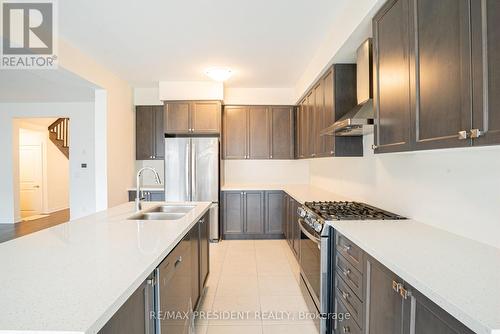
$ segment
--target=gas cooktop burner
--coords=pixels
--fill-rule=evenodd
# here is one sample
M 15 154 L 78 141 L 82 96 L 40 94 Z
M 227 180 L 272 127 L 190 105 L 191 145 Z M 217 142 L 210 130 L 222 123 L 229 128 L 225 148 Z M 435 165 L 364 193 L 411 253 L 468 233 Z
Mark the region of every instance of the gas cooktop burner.
M 363 203 L 353 202 L 306 202 L 305 206 L 324 220 L 394 220 L 407 219 L 400 216 L 368 205 Z

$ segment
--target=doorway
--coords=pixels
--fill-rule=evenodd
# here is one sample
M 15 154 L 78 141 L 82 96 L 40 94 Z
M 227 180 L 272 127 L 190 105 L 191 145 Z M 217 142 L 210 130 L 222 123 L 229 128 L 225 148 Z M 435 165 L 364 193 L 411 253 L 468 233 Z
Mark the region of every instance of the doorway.
M 63 212 L 68 215 L 69 205 L 69 140 L 58 140 L 58 135 L 54 133 L 54 124 L 60 124 L 60 118 L 28 118 L 17 120 L 16 124 L 18 129 L 19 137 L 19 215 L 22 221 L 36 221 L 42 218 L 49 219 L 53 216 L 57 217 Z M 69 120 L 65 118 L 64 126 L 69 128 Z

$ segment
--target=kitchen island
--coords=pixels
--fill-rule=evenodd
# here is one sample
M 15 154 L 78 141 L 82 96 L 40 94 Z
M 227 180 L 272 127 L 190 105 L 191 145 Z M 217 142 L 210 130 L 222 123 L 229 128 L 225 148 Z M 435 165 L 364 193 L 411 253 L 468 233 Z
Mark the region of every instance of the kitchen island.
M 210 203 L 206 202 L 190 203 L 194 208 L 181 218 L 176 220 L 152 220 L 144 221 L 127 219 L 135 214 L 134 203 L 128 203 L 79 219 L 0 244 L 0 310 L 0 333 L 97 333 L 143 282 L 159 265 L 209 209 Z M 143 204 L 144 211 L 165 203 L 151 202 Z

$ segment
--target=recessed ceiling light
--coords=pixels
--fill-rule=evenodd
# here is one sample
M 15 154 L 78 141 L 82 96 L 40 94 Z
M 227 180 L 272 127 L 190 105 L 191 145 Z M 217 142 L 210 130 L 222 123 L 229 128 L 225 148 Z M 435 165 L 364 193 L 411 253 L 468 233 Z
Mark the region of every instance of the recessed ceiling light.
M 224 81 L 228 79 L 232 74 L 232 73 L 231 69 L 223 67 L 213 67 L 206 70 L 205 69 L 205 74 L 215 81 Z

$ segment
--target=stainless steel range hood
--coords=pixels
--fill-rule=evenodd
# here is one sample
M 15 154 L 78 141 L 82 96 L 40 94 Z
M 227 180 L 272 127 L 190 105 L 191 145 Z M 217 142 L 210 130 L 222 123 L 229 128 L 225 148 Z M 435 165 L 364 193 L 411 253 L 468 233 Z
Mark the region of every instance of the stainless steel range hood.
M 358 136 L 373 132 L 374 116 L 373 102 L 372 98 L 373 94 L 372 73 L 372 43 L 371 39 L 367 39 L 357 50 L 357 97 L 358 105 L 353 108 L 337 121 L 328 127 L 321 131 L 321 135 L 350 136 Z

